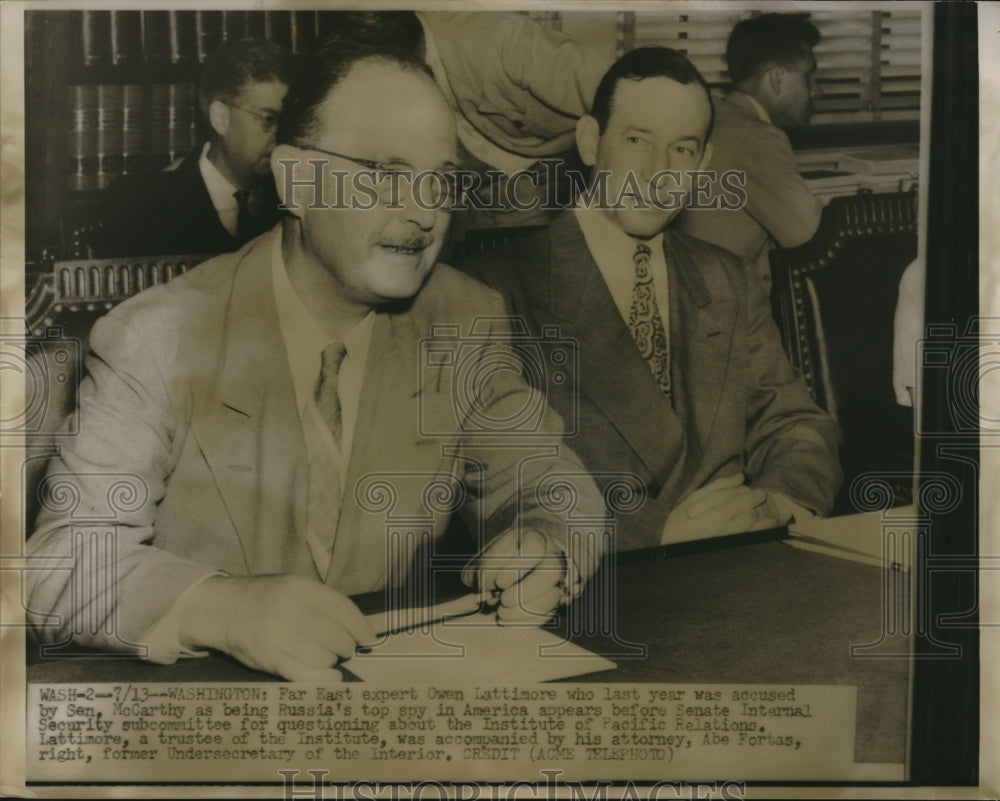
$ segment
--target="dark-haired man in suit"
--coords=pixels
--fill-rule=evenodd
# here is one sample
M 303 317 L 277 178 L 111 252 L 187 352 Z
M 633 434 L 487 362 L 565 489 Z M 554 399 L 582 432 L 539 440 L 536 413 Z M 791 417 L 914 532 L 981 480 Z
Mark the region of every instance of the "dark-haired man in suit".
M 758 273 L 768 291 L 770 287 L 769 253 L 776 247 L 794 247 L 808 241 L 818 229 L 823 204 L 810 191 L 800 172 L 785 130 L 808 126 L 814 100 L 819 94 L 815 79 L 817 65 L 812 49 L 821 39 L 817 28 L 802 15 L 769 13 L 738 22 L 727 41 L 726 58 L 733 90 L 715 105 L 715 122 L 710 140 L 713 150 L 705 169 L 716 173 L 697 200 L 700 207 L 687 209 L 678 220 L 678 230 L 733 251 Z M 722 175 L 739 173 L 743 196 L 740 208 L 712 207 L 721 194 Z
M 91 242 L 96 256 L 180 254 L 213 254 L 231 251 L 276 224 L 281 219 L 269 162 L 283 99 L 295 75 L 295 59 L 280 45 L 257 39 L 228 41 L 206 59 L 200 75 L 198 105 L 210 131 L 208 140 L 178 162 L 157 173 L 131 178 L 108 189 L 101 216 L 103 228 L 94 234 Z
M 475 258 L 463 267 L 505 293 L 512 311 L 536 327 L 557 325 L 562 336 L 578 340 L 581 377 L 577 394 L 553 392 L 549 402 L 564 415 L 578 413 L 578 435 L 568 441 L 595 475 L 630 472 L 642 477 L 650 497 L 636 514 L 619 518 L 619 548 L 627 549 L 783 525 L 794 517 L 828 513 L 841 479 L 834 422 L 812 402 L 805 385 L 784 356 L 760 280 L 729 252 L 678 233 L 670 225 L 690 195 L 689 171 L 698 170 L 710 159 L 711 100 L 702 76 L 684 56 L 668 48 L 642 48 L 625 55 L 603 76 L 590 115 L 581 119 L 576 132 L 581 158 L 593 168 L 588 194 L 578 206 L 561 214 L 547 229 Z

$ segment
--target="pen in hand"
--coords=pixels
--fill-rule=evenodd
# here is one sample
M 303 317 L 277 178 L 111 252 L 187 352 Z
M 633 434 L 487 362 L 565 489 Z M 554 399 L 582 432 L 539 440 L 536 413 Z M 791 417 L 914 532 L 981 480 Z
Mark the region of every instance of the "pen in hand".
M 500 590 L 496 588 L 476 593 L 471 593 L 452 600 L 431 606 L 389 611 L 368 615 L 367 618 L 378 637 L 400 633 L 425 625 L 429 626 L 450 619 L 467 616 L 497 608 L 499 602 Z M 370 653 L 372 649 L 370 644 L 358 644 L 356 654 Z

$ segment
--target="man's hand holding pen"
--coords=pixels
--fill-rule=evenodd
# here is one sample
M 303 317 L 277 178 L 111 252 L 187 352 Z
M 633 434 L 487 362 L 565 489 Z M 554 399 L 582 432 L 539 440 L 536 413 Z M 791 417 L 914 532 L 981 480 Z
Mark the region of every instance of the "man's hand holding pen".
M 338 681 L 342 677 L 334 665 L 353 656 L 357 647 L 374 643 L 383 632 L 359 611 L 356 605 L 346 596 L 315 581 L 288 575 L 247 577 L 212 576 L 195 587 L 185 602 L 180 621 L 182 642 L 189 648 L 212 648 L 228 653 L 250 667 L 278 674 L 292 681 Z M 558 545 L 535 529 L 508 531 L 491 542 L 462 575 L 466 584 L 478 587 L 480 607 L 495 613 L 498 624 L 542 625 L 552 617 L 559 605 L 568 601 L 579 584 L 573 564 Z
M 212 576 L 194 588 L 186 603 L 181 619 L 181 640 L 188 648 L 213 648 L 229 654 L 252 668 L 278 674 L 291 681 L 328 682 L 341 680 L 342 675 L 332 666 L 353 656 L 357 645 L 375 642 L 377 634 L 365 617 L 347 596 L 316 581 L 292 575 L 246 577 Z

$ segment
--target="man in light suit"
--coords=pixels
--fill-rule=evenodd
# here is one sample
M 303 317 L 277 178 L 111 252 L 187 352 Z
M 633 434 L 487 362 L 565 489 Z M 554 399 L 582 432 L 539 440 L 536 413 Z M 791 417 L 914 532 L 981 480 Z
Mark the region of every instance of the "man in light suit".
M 483 162 L 509 173 L 528 167 L 537 159 L 561 155 L 573 149 L 575 123 L 586 112 L 601 77 L 613 58 L 610 53 L 547 30 L 524 14 L 426 11 L 416 13 L 423 27 L 425 56 L 439 83 L 451 88 L 449 100 L 460 116 L 459 141 Z
M 287 98 L 271 165 L 288 212 L 280 228 L 116 308 L 95 326 L 80 399 L 80 429 L 49 467 L 50 493 L 29 546 L 37 558 L 75 555 L 73 568 L 35 572 L 28 598 L 30 621 L 41 639 L 60 642 L 75 632 L 85 646 L 122 651 L 145 645 L 151 660 L 168 663 L 204 648 L 217 648 L 256 668 L 297 680 L 336 680 L 333 665 L 376 634 L 347 596 L 403 582 L 416 543 L 388 543 L 388 519 L 422 520 L 435 539 L 443 533 L 452 507 L 462 500 L 480 551 L 467 572 L 479 589 L 497 596 L 499 620 L 541 622 L 573 595 L 596 566 L 593 554 L 567 553 L 565 522 L 546 508 L 539 486 L 548 474 L 572 475 L 582 511 L 603 514 L 602 498 L 574 455 L 560 444 L 561 422 L 548 408 L 525 433 L 491 430 L 490 421 L 508 421 L 538 397 L 517 375 L 489 369 L 490 359 L 506 349 L 497 318 L 504 311 L 497 295 L 436 260 L 448 225 L 447 206 L 423 203 L 404 177 L 429 171 L 440 177 L 455 163 L 454 117 L 423 65 L 399 52 L 340 42 L 319 54 L 317 62 Z M 115 518 L 117 534 L 110 564 L 91 564 L 74 547 L 74 520 Z M 453 328 L 449 342 L 454 359 L 424 357 L 435 324 Z M 454 360 L 471 369 L 476 381 L 456 388 Z M 75 505 L 56 503 L 68 481 Z
M 705 168 L 717 176 L 695 191 L 693 205 L 679 217 L 679 230 L 725 248 L 740 256 L 760 275 L 766 289 L 770 290 L 770 252 L 776 247 L 793 247 L 807 242 L 819 227 L 822 205 L 803 180 L 785 130 L 809 125 L 813 101 L 819 94 L 815 79 L 816 61 L 812 49 L 819 42 L 819 31 L 802 15 L 769 13 L 737 23 L 728 39 L 726 55 L 733 91 L 715 105 L 715 121 L 710 142 L 714 151 Z M 738 190 L 734 175 L 741 175 Z
M 649 496 L 637 513 L 618 518 L 620 550 L 784 525 L 792 518 L 829 512 L 840 480 L 834 422 L 811 401 L 805 385 L 785 358 L 760 281 L 731 253 L 679 233 L 670 225 L 690 193 L 689 171 L 701 169 L 712 155 L 706 144 L 712 121 L 712 104 L 702 76 L 684 56 L 666 48 L 642 48 L 625 55 L 605 75 L 595 97 L 592 116 L 583 117 L 576 131 L 580 155 L 593 169 L 588 196 L 544 230 L 477 257 L 462 267 L 503 292 L 514 314 L 523 315 L 534 328 L 558 326 L 561 336 L 579 341 L 581 378 L 578 395 L 556 391 L 549 398 L 556 411 L 578 413 L 578 435 L 568 440 L 601 484 L 601 474 L 629 471 L 641 477 Z
M 425 58 L 456 115 L 463 166 L 474 169 L 482 179 L 475 193 L 482 200 L 478 209 L 467 203 L 467 210 L 455 217 L 461 231 L 547 224 L 573 200 L 568 171 L 580 169 L 573 154 L 576 121 L 586 113 L 600 79 L 613 60 L 613 50 L 551 31 L 524 14 L 506 13 L 423 11 L 416 13 L 423 28 Z
M 92 236 L 91 244 L 97 256 L 184 254 L 213 254 L 232 251 L 277 223 L 280 214 L 269 163 L 283 98 L 295 76 L 296 63 L 292 55 L 277 44 L 257 39 L 228 41 L 205 60 L 199 84 L 199 108 L 209 129 L 209 138 L 180 161 L 159 172 L 129 179 L 108 189 L 102 210 L 103 227 Z

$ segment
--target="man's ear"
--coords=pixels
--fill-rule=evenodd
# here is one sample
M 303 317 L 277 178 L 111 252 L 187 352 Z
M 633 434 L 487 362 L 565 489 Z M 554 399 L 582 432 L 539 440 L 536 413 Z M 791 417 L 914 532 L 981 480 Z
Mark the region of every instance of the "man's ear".
M 276 146 L 270 155 L 270 163 L 277 193 L 281 201 L 281 206 L 297 217 L 301 217 L 305 206 L 315 201 L 312 192 L 303 192 L 303 187 L 298 181 L 306 182 L 306 171 L 311 172 L 315 167 L 302 160 L 301 152 L 289 145 L 282 144 Z
M 589 115 L 584 115 L 578 121 L 576 128 L 576 141 L 580 157 L 586 166 L 593 166 L 596 160 L 596 156 L 600 135 L 599 123 L 595 118 Z
M 226 104 L 219 100 L 213 100 L 209 107 L 209 122 L 211 127 L 216 134 L 223 137 L 228 131 L 230 120 L 230 109 Z
M 779 65 L 775 65 L 768 70 L 764 78 L 764 80 L 771 94 L 776 97 L 780 95 L 784 85 L 786 76 L 784 67 Z

